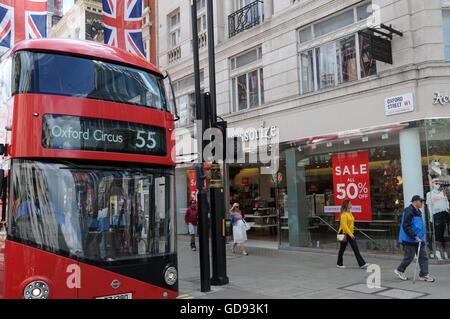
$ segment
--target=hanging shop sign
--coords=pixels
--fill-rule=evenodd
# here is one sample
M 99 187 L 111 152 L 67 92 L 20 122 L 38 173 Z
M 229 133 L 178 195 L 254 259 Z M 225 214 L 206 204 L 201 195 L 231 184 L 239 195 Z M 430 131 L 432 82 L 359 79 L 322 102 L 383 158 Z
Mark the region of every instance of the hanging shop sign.
M 363 42 L 368 44 L 368 52 L 370 52 L 371 58 L 378 61 L 390 64 L 393 64 L 392 45 L 390 40 L 383 38 L 372 33 L 366 30 L 359 32 L 360 36 L 366 41 Z
M 344 200 L 350 200 L 353 207 L 352 211 L 356 221 L 367 222 L 372 222 L 371 196 L 370 183 L 369 152 L 365 151 L 363 152 L 358 152 L 334 154 L 332 159 L 333 169 L 334 199 L 335 206 L 333 207 L 336 214 L 336 220 L 339 220 L 340 216 L 339 208 L 342 204 Z
M 369 28 L 365 30 L 360 31 L 359 34 L 362 38 L 361 43 L 365 43 L 369 46 L 368 49 L 371 55 L 371 58 L 378 61 L 390 64 L 393 64 L 393 60 L 392 45 L 393 35 L 403 37 L 403 33 L 400 31 L 393 28 L 391 24 L 390 26 L 384 24 L 380 24 L 377 28 Z
M 409 112 L 413 112 L 415 108 L 414 103 L 414 97 L 413 93 L 408 93 L 402 95 L 391 97 L 385 99 L 385 112 L 386 116 L 388 116 L 400 114 Z

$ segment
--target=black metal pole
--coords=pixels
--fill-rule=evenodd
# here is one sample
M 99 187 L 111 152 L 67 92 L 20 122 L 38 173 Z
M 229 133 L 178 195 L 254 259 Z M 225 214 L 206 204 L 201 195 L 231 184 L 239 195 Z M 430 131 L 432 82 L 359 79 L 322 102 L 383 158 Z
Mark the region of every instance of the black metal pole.
M 226 236 L 224 228 L 225 220 L 225 200 L 223 184 L 223 175 L 222 180 L 218 186 L 214 186 L 210 188 L 211 204 L 211 234 L 212 256 L 212 277 L 211 281 L 212 285 L 220 286 L 228 284 L 229 280 L 227 276 L 226 261 Z M 217 122 L 217 109 L 216 86 L 215 51 L 214 26 L 214 19 L 213 0 L 207 0 L 208 47 L 209 65 L 209 78 L 210 100 L 210 105 L 209 109 L 213 128 Z M 223 147 L 223 153 L 225 157 L 225 151 Z M 224 133 L 226 138 L 226 128 Z
M 214 19 L 213 0 L 207 0 L 207 13 L 208 45 L 209 67 L 209 83 L 211 98 L 211 118 L 213 123 L 217 122 L 217 110 L 216 87 L 216 80 L 215 57 L 215 48 L 214 25 Z
M 201 292 L 208 292 L 211 290 L 210 273 L 209 239 L 209 229 L 207 195 L 205 188 L 205 177 L 203 165 L 203 150 L 204 146 L 203 139 L 203 133 L 205 128 L 204 117 L 203 115 L 205 110 L 201 111 L 203 106 L 201 93 L 200 78 L 199 48 L 198 39 L 197 16 L 197 4 L 196 0 L 191 0 L 192 27 L 193 47 L 194 69 L 195 86 L 196 108 L 198 152 L 198 156 L 196 167 L 196 173 L 198 193 L 197 198 L 198 202 L 199 224 L 199 246 L 200 270 Z

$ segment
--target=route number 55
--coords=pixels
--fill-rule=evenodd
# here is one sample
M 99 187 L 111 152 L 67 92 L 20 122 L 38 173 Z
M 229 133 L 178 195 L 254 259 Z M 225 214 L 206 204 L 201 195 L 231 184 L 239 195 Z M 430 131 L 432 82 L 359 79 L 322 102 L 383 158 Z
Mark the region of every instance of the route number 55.
M 155 137 L 156 133 L 155 132 L 139 131 L 137 133 L 137 140 L 136 147 L 140 149 L 145 148 L 152 150 L 156 148 L 157 144 Z

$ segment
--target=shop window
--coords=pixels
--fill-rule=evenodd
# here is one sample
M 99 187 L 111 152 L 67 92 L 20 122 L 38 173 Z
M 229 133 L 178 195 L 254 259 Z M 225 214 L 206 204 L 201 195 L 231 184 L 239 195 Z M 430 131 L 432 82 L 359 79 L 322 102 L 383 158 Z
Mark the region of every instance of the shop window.
M 352 199 L 357 221 L 356 225 L 365 235 L 359 232 L 357 235 L 362 251 L 383 251 L 393 253 L 401 252 L 397 239 L 404 202 L 403 193 L 403 183 L 399 139 L 399 133 L 394 131 L 388 134 L 374 131 L 367 136 L 349 137 L 328 136 L 316 139 L 321 141 L 287 149 L 282 158 L 281 174 L 286 176 L 286 183 L 281 184 L 278 201 L 282 204 L 286 212 L 281 230 L 282 245 L 296 246 L 323 249 L 337 249 L 335 230 L 339 227 L 338 216 L 340 200 L 344 194 Z M 349 177 L 343 182 L 338 179 L 336 167 L 340 165 L 343 172 L 348 165 L 346 173 Z M 294 215 L 300 221 L 296 227 Z M 295 199 L 289 199 L 292 192 Z
M 426 220 L 429 227 L 428 240 L 433 244 L 429 248 L 432 252 L 431 257 L 441 261 L 449 258 L 450 246 L 450 218 L 449 209 L 450 187 L 450 160 L 448 154 L 450 154 L 450 145 L 449 141 L 450 131 L 450 119 L 435 119 L 425 121 L 425 135 L 426 137 L 422 143 L 422 154 L 427 156 L 427 160 L 422 162 L 426 163 L 424 169 L 424 178 L 426 205 Z

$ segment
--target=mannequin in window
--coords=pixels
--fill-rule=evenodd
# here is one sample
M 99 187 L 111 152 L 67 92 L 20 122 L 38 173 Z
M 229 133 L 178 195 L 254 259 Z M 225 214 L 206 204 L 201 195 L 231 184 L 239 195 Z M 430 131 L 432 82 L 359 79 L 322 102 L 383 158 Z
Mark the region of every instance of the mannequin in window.
M 449 220 L 449 202 L 446 193 L 442 190 L 440 185 L 436 179 L 433 179 L 431 185 L 431 191 L 427 195 L 427 203 L 430 215 L 430 220 L 433 225 L 434 229 L 436 245 L 436 258 L 439 260 L 448 259 L 448 255 L 446 250 L 446 246 L 444 234 Z

